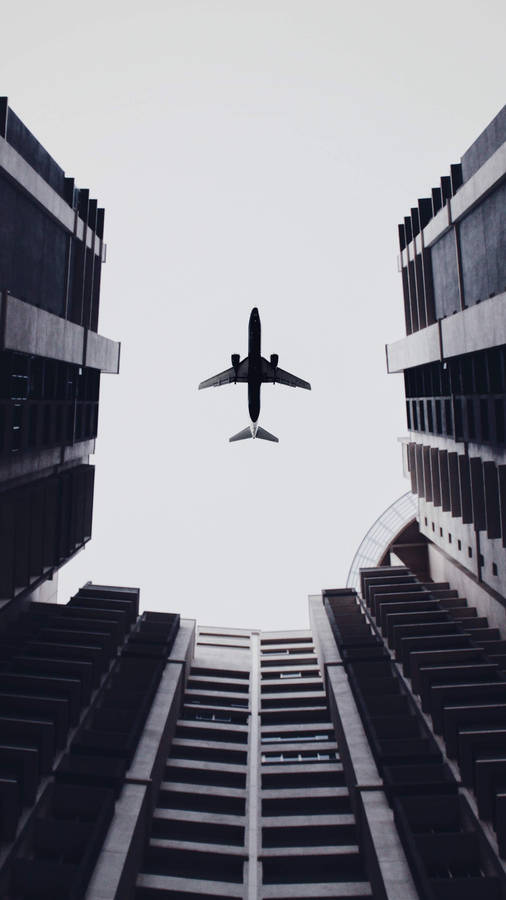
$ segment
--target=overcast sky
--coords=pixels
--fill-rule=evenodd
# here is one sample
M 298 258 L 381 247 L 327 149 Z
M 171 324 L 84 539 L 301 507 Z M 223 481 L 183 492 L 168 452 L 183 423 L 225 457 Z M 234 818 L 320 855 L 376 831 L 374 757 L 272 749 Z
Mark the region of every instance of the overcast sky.
M 402 477 L 399 438 L 405 431 L 402 377 L 386 375 L 384 345 L 403 336 L 402 294 L 397 267 L 397 221 L 445 175 L 504 103 L 504 38 L 506 18 L 504 0 L 424 2 L 338 2 L 334 0 L 183 0 L 68 3 L 7 3 L 2 14 L 1 93 L 59 163 L 106 208 L 107 263 L 103 269 L 100 332 L 122 342 L 121 375 L 102 377 L 93 540 L 60 574 L 61 602 L 86 581 L 140 586 L 143 608 L 177 611 L 206 623 L 269 628 L 306 625 L 307 594 L 345 585 L 350 562 L 368 527 L 409 485 Z M 228 437 L 249 424 L 245 385 L 198 392 L 197 383 L 230 365 L 230 353 L 247 354 L 247 322 L 252 306 L 259 306 L 265 356 L 277 351 L 281 366 L 312 382 L 312 393 L 273 385 L 263 388 L 261 424 L 280 438 L 279 445 L 258 441 L 229 444 Z

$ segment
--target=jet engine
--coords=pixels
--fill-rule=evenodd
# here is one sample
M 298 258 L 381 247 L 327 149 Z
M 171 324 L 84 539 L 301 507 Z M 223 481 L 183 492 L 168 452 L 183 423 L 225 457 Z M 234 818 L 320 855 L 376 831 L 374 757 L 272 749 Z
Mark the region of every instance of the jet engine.
M 240 355 L 238 354 L 232 354 L 231 357 L 232 366 L 237 377 L 240 360 Z
M 271 354 L 270 359 L 270 363 L 273 368 L 276 368 L 278 365 L 279 358 L 278 354 Z

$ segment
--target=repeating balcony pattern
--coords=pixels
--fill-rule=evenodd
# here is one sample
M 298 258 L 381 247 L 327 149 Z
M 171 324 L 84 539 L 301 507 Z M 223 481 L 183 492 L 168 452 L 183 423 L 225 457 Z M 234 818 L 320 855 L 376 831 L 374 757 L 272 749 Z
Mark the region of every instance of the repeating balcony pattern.
M 199 666 L 198 661 L 191 669 L 183 699 L 181 710 L 154 810 L 149 841 L 137 881 L 136 900 L 167 897 L 243 897 L 245 888 L 247 779 L 249 742 L 250 684 L 249 664 L 243 669 Z M 249 659 L 249 638 L 240 640 Z M 201 638 L 202 645 L 211 643 Z
M 364 898 L 372 896 L 359 846 L 358 833 L 328 707 L 328 703 L 311 635 L 292 637 L 286 635 L 261 637 L 261 699 L 260 708 L 261 730 L 261 847 L 262 881 L 259 895 L 265 898 L 301 897 Z
M 498 852 L 504 856 L 505 841 L 503 804 L 506 740 L 503 724 L 506 693 L 506 644 L 495 629 L 446 584 L 422 583 L 404 566 L 361 570 L 361 584 L 365 607 L 351 594 L 346 598 L 326 594 L 327 612 L 373 752 L 384 782 L 419 890 L 424 898 L 450 898 L 501 897 L 505 887 L 504 872 L 482 833 L 477 814 L 496 830 Z M 433 733 L 444 736 L 445 755 L 421 712 L 431 717 Z M 453 759 L 458 763 L 461 780 L 456 780 L 447 762 Z M 470 804 L 462 785 L 475 792 L 476 809 Z
M 114 800 L 120 796 L 166 661 L 178 631 L 179 615 L 145 613 L 137 619 L 139 592 L 135 589 L 106 587 L 88 584 L 65 606 L 33 602 L 13 620 L 3 622 L 0 640 L 2 674 L 0 700 L 0 895 L 8 900 L 41 899 L 76 900 L 83 898 L 114 813 Z

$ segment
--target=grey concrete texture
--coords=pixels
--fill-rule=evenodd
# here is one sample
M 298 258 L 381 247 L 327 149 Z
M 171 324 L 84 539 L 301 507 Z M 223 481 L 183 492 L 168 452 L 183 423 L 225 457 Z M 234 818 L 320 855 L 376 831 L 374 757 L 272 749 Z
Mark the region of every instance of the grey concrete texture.
M 387 368 L 389 373 L 401 372 L 409 368 L 492 347 L 500 346 L 506 342 L 506 291 L 460 311 L 442 321 L 386 346 L 387 360 Z
M 59 316 L 20 300 L 11 295 L 4 294 L 2 298 L 3 314 L 3 332 L 0 336 L 3 349 L 17 350 L 21 352 L 72 363 L 79 365 L 83 365 L 84 328 L 67 321 Z
M 456 248 L 454 231 L 450 230 L 445 234 L 433 245 L 431 250 L 435 311 L 436 318 L 440 319 L 452 315 L 460 309 L 460 298 Z
M 378 772 L 361 720 L 353 695 L 346 672 L 342 666 L 328 666 L 327 673 L 329 702 L 332 719 L 335 728 L 347 782 L 350 790 L 354 787 L 382 787 L 382 780 Z
M 140 865 L 148 823 L 148 787 L 143 785 L 125 784 L 115 808 L 115 814 L 109 829 L 96 866 L 86 892 L 84 900 L 131 900 L 134 895 L 136 874 Z
M 156 793 L 162 779 L 165 763 L 170 750 L 171 741 L 174 733 L 179 712 L 183 688 L 183 664 L 174 663 L 167 666 L 163 674 L 134 757 L 131 765 L 126 774 L 127 781 L 140 781 L 152 783 L 153 789 Z
M 321 673 L 323 674 L 326 664 L 334 664 L 343 662 L 337 647 L 323 603 L 322 595 L 313 595 L 309 597 L 309 615 L 315 649 L 318 659 Z
M 1 348 L 20 352 L 94 368 L 106 373 L 117 374 L 119 370 L 120 344 L 47 311 L 25 302 L 9 294 L 3 293 L 1 297 L 0 334 L 0 344 Z
M 361 791 L 360 796 L 360 804 L 363 810 L 364 816 L 360 824 L 368 830 L 374 853 L 369 856 L 372 864 L 374 897 L 379 899 L 383 896 L 388 900 L 418 900 L 419 893 L 415 886 L 394 821 L 394 817 L 384 791 Z M 378 871 L 373 873 L 377 865 Z
M 115 374 L 119 373 L 120 357 L 120 351 L 121 347 L 120 343 L 111 340 L 90 330 L 87 330 L 85 350 L 83 361 L 83 365 L 100 370 L 105 373 Z
M 506 106 L 503 107 L 469 148 L 462 156 L 461 161 L 463 178 L 465 182 L 489 159 L 506 140 Z
M 42 176 L 38 174 L 14 148 L 4 138 L 0 137 L 0 170 L 28 194 L 56 221 L 67 231 L 75 234 L 78 239 L 82 241 L 86 230 L 86 244 L 91 250 L 93 243 L 93 233 L 76 214 L 74 209 L 70 206 L 66 202 Z M 102 258 L 102 241 L 98 238 L 95 242 L 95 253 Z
M 505 183 L 488 196 L 467 215 L 461 221 L 459 230 L 464 294 L 464 302 L 467 307 L 474 304 L 506 290 L 506 224 L 505 220 L 506 200 L 506 185 Z

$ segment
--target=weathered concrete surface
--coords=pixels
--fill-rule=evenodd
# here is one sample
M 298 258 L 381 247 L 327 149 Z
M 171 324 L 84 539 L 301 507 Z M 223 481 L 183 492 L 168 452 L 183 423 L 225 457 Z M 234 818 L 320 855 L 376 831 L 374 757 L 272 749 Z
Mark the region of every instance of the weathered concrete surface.
M 136 874 L 139 868 L 149 823 L 148 814 L 148 788 L 142 785 L 126 784 L 116 805 L 114 817 L 112 821 L 85 896 L 85 900 L 131 900 L 134 894 Z
M 419 894 L 415 886 L 394 821 L 393 813 L 383 791 L 361 791 L 360 799 L 364 814 L 361 824 L 369 832 L 368 836 L 374 849 L 374 854 L 366 853 L 372 866 L 372 879 L 375 897 L 381 898 L 383 896 L 389 900 L 418 900 Z
M 131 765 L 126 774 L 126 780 L 133 781 L 151 782 L 155 795 L 159 789 L 179 713 L 183 688 L 183 664 L 174 663 L 166 666 L 142 733 L 136 752 Z
M 85 353 L 82 365 L 97 369 L 105 373 L 114 374 L 119 374 L 120 356 L 120 343 L 113 341 L 98 334 L 88 329 L 86 339 Z
M 309 614 L 314 644 L 322 674 L 323 675 L 326 665 L 331 664 L 342 663 L 342 662 L 323 602 L 322 595 L 309 595 Z
M 97 369 L 105 373 L 117 374 L 119 370 L 120 344 L 84 328 L 59 316 L 25 302 L 4 292 L 1 296 L 0 333 L 0 348 L 16 351 Z
M 382 780 L 378 772 L 360 717 L 345 670 L 340 666 L 328 666 L 328 683 L 329 703 L 332 719 L 336 733 L 348 785 L 351 790 L 354 786 L 365 787 L 382 787 Z

